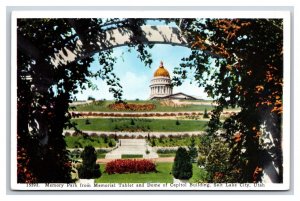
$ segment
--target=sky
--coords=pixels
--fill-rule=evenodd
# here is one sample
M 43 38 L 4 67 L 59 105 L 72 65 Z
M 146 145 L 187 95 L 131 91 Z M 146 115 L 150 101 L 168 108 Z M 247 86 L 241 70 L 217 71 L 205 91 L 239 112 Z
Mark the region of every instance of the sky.
M 123 99 L 128 100 L 137 100 L 135 99 L 146 100 L 150 98 L 150 82 L 153 77 L 155 71 L 159 66 L 162 60 L 165 68 L 169 71 L 171 78 L 174 76 L 173 71 L 175 67 L 179 67 L 182 58 L 188 56 L 191 52 L 190 48 L 179 46 L 175 46 L 164 44 L 156 44 L 153 48 L 149 50 L 152 56 L 153 62 L 150 68 L 138 59 L 138 53 L 133 49 L 129 52 L 126 46 L 115 48 L 113 55 L 118 59 L 114 67 L 114 72 L 120 79 L 120 83 L 123 88 Z M 77 100 L 86 100 L 90 96 L 98 100 L 102 99 L 113 100 L 113 95 L 109 91 L 109 87 L 106 82 L 100 79 L 92 79 L 93 83 L 98 86 L 98 90 L 86 89 L 76 95 Z M 196 82 L 189 83 L 192 81 L 192 75 L 180 86 L 173 88 L 173 93 L 182 92 L 203 99 L 207 99 L 207 96 L 202 89 L 198 87 Z M 90 67 L 93 71 L 101 67 L 98 62 L 97 55 L 95 55 L 95 60 Z
M 169 71 L 172 79 L 174 67 L 179 67 L 182 58 L 190 55 L 191 51 L 189 48 L 181 46 L 174 46 L 167 44 L 155 44 L 153 48 L 149 49 L 153 62 L 150 68 L 138 59 L 138 53 L 133 49 L 129 52 L 127 46 L 118 47 L 113 49 L 113 56 L 117 58 L 117 62 L 114 66 L 114 73 L 120 78 L 120 82 L 123 88 L 123 99 L 130 100 L 137 100 L 135 99 L 146 100 L 150 98 L 150 89 L 149 85 L 155 71 L 159 66 L 162 60 L 165 68 Z M 86 100 L 90 96 L 98 100 L 102 99 L 113 100 L 113 94 L 109 93 L 109 88 L 105 81 L 92 79 L 93 83 L 97 85 L 99 90 L 88 89 L 76 94 L 77 100 Z M 197 86 L 196 82 L 190 83 L 192 78 L 185 81 L 181 86 L 173 88 L 173 93 L 181 92 L 203 99 L 207 99 L 207 95 L 202 89 Z M 93 72 L 101 67 L 98 62 L 97 53 L 94 57 L 95 61 L 91 64 L 90 68 Z M 152 20 L 148 20 L 146 25 L 166 25 L 164 21 Z M 167 25 L 170 26 L 176 26 L 175 22 Z

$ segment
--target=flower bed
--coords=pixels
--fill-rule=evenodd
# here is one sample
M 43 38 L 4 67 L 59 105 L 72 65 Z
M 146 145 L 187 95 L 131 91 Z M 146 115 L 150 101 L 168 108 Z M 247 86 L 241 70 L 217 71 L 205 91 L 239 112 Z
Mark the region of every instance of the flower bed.
M 136 159 L 130 160 L 117 159 L 106 164 L 105 171 L 105 172 L 109 174 L 113 174 L 132 173 L 141 173 L 154 172 L 156 171 L 156 167 L 155 163 L 149 160 L 144 159 L 140 160 L 134 160 Z
M 118 103 L 113 103 L 115 104 L 111 104 L 108 106 L 111 110 L 124 111 L 122 110 L 137 111 L 148 111 L 153 110 L 155 109 L 155 105 L 153 104 L 134 104 Z

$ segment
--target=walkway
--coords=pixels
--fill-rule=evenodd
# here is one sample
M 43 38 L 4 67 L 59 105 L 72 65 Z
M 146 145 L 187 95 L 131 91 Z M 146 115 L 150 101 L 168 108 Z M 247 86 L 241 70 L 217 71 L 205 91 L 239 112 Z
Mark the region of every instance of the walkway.
M 148 158 L 151 160 L 155 162 L 172 162 L 174 161 L 174 157 L 162 157 L 160 158 Z M 100 163 L 105 164 L 111 161 L 112 161 L 116 159 L 110 159 L 104 158 L 106 159 L 97 159 L 97 163 Z
M 145 139 L 120 139 L 119 141 L 118 148 L 106 154 L 106 159 L 119 159 L 122 157 L 120 156 L 125 154 L 129 155 L 143 155 L 143 158 L 158 158 L 158 154 L 153 151 L 151 146 L 148 146 Z M 149 153 L 147 154 L 146 152 L 148 149 Z

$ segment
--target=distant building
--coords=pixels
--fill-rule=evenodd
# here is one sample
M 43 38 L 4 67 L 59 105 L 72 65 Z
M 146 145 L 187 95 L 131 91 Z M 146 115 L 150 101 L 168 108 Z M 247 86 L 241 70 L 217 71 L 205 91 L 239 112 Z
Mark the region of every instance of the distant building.
M 193 100 L 199 100 L 195 97 L 190 95 L 188 95 L 184 93 L 181 92 L 177 93 L 165 96 L 164 98 L 173 99 L 178 99 Z
M 163 62 L 161 62 L 160 65 L 156 71 L 155 70 L 154 76 L 151 81 L 150 87 L 151 91 L 150 95 L 150 99 L 180 99 L 193 100 L 197 100 L 197 98 L 186 94 L 181 92 L 173 94 L 173 89 L 171 84 L 171 80 L 169 72 L 167 71 L 163 65 Z

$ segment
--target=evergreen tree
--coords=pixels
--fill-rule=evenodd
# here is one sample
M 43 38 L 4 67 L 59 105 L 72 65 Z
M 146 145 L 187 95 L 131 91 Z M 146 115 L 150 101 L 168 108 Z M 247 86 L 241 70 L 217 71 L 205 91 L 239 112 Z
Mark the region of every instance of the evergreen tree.
M 193 136 L 191 139 L 191 143 L 188 147 L 188 151 L 189 153 L 190 159 L 192 163 L 195 162 L 198 155 L 198 153 L 195 142 L 195 138 Z
M 88 119 L 86 119 L 85 122 L 86 125 L 91 124 L 90 120 Z
M 207 111 L 206 107 L 203 115 L 203 118 L 209 118 L 209 116 L 207 112 Z
M 95 101 L 97 99 L 93 98 L 95 97 L 89 96 L 87 100 Z
M 130 125 L 135 125 L 135 123 L 133 119 L 131 119 Z
M 83 162 L 82 166 L 78 169 L 79 178 L 89 179 L 93 178 L 97 178 L 101 176 L 101 173 L 99 164 L 96 164 L 97 156 L 96 152 L 94 147 L 90 146 L 86 146 L 84 150 L 81 155 Z
M 193 173 L 192 170 L 192 165 L 188 151 L 184 148 L 183 147 L 179 147 L 176 153 L 175 159 L 173 164 L 172 171 L 173 176 L 177 179 L 187 179 L 191 178 Z

